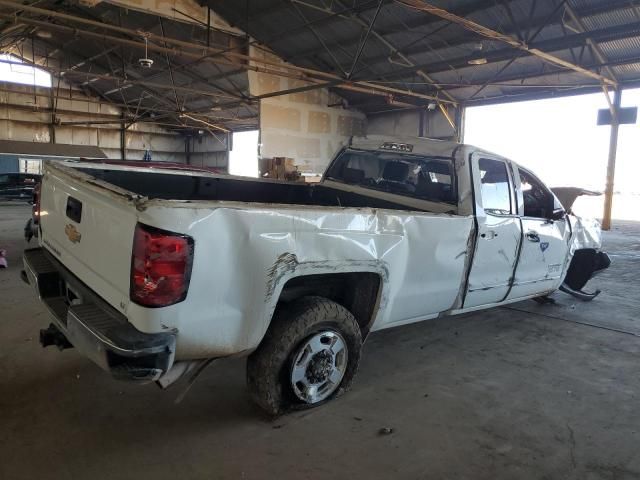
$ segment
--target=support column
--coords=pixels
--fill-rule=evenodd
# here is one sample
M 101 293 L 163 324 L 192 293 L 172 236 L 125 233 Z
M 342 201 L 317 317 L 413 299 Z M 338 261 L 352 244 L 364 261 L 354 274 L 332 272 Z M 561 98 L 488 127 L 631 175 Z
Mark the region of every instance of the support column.
M 466 110 L 465 106 L 461 103 L 456 107 L 455 123 L 456 121 L 456 140 L 458 143 L 462 143 L 464 139 L 464 134 L 466 115 L 465 117 Z
M 227 132 L 226 135 L 226 144 L 225 163 L 224 168 L 227 174 L 228 172 L 229 174 L 230 157 L 230 153 L 233 148 L 233 133 L 231 132 Z M 257 155 L 259 155 L 259 152 L 256 152 Z
M 54 96 L 53 85 L 49 90 L 49 106 L 51 113 L 50 117 L 49 130 L 49 139 L 50 143 L 55 144 L 56 142 L 56 131 L 55 127 L 56 119 L 56 102 Z
M 610 136 L 609 155 L 608 159 L 604 208 L 602 226 L 602 230 L 610 230 L 611 224 L 612 207 L 614 186 L 615 166 L 617 151 L 619 124 L 619 120 L 618 115 L 621 103 L 621 90 L 618 86 L 614 91 L 613 111 Z
M 425 127 L 427 122 L 426 115 L 427 117 L 426 108 L 425 108 L 418 110 L 419 119 L 418 126 L 418 137 L 426 137 Z
M 207 27 L 206 46 L 210 48 L 210 43 L 211 23 L 211 9 L 208 5 L 207 8 Z
M 124 120 L 125 120 L 125 116 L 126 115 L 122 114 L 122 120 L 120 128 L 120 141 L 121 159 L 122 161 L 126 161 L 126 126 Z

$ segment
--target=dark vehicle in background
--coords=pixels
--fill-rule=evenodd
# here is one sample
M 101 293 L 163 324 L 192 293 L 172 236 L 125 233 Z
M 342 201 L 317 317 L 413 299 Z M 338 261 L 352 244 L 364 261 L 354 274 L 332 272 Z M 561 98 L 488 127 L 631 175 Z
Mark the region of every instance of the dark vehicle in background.
M 0 176 L 0 200 L 23 200 L 31 202 L 33 197 L 34 187 L 40 182 L 41 176 L 40 174 L 25 173 L 2 173 Z

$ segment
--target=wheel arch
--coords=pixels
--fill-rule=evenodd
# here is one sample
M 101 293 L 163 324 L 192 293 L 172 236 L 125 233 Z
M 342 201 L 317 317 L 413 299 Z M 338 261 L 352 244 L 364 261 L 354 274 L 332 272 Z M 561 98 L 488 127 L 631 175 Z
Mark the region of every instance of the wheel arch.
M 384 278 L 381 273 L 370 271 L 354 271 L 352 272 L 340 272 L 303 274 L 289 278 L 284 284 L 278 298 L 278 305 L 287 304 L 305 296 L 318 296 L 326 298 L 340 304 L 352 313 L 357 320 L 363 339 L 367 336 L 383 304 L 383 294 Z
M 278 256 L 267 272 L 264 302 L 266 307 L 263 336 L 268 330 L 277 308 L 284 306 L 283 304 L 304 296 L 322 296 L 332 300 L 346 308 L 356 317 L 364 339 L 377 319 L 386 309 L 388 297 L 389 269 L 386 263 L 379 259 L 355 260 L 341 260 L 299 261 L 296 253 L 286 252 Z M 345 292 L 341 295 L 336 292 L 337 287 L 342 287 Z

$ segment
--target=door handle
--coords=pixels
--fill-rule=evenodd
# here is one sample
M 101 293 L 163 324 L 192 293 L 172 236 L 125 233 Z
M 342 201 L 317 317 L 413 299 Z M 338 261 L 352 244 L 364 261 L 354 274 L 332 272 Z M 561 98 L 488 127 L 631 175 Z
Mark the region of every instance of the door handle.
M 493 230 L 489 230 L 479 235 L 482 237 L 480 238 L 492 239 L 498 236 L 498 234 Z
M 540 242 L 540 238 L 536 231 L 530 231 L 528 232 L 527 232 L 525 236 L 529 241 L 537 243 Z

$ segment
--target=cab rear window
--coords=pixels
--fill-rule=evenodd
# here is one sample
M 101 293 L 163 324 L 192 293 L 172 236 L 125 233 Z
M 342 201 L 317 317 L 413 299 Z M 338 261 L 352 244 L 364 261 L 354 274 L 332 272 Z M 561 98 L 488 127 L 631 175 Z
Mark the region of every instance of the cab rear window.
M 457 204 L 453 164 L 450 159 L 405 154 L 394 152 L 380 152 L 353 150 L 347 150 L 335 161 L 325 176 L 333 180 L 370 189 L 406 196 L 428 201 L 453 204 Z

